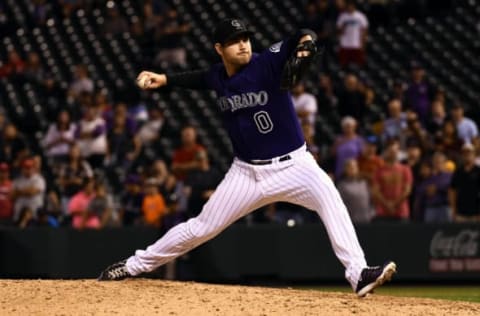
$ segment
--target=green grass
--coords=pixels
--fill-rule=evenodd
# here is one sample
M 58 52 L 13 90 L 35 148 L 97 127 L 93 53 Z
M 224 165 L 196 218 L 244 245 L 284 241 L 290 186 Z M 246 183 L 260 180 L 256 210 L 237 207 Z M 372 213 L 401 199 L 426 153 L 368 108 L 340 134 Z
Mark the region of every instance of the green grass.
M 375 293 L 383 295 L 388 295 L 406 297 L 420 297 L 451 300 L 458 301 L 467 301 L 480 303 L 480 286 L 453 286 L 449 285 L 441 286 L 425 286 L 421 285 L 417 286 L 404 286 L 400 285 L 392 286 L 387 285 L 375 290 Z M 305 286 L 296 288 L 301 289 L 305 289 L 323 291 L 351 292 L 351 288 L 344 286 Z

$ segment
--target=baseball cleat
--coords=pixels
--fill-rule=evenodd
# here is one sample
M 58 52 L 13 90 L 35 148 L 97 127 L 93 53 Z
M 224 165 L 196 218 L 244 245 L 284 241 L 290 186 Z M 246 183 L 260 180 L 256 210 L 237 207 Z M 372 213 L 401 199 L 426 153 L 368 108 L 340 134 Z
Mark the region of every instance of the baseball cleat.
M 111 281 L 122 280 L 124 279 L 133 276 L 127 271 L 126 266 L 126 260 L 125 260 L 118 262 L 111 265 L 104 270 L 100 275 L 97 280 L 100 281 Z
M 396 265 L 393 261 L 389 261 L 382 266 L 368 267 L 362 270 L 357 286 L 356 292 L 359 297 L 364 297 L 368 294 L 373 292 L 374 289 L 380 286 L 387 281 L 391 280 L 394 273 L 396 273 Z

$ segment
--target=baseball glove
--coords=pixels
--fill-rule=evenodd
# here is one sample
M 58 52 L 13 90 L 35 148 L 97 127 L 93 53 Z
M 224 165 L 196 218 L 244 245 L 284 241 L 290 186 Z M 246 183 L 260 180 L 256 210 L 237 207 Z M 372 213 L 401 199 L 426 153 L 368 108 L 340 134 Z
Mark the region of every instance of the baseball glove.
M 323 50 L 319 50 L 316 45 L 314 41 L 310 40 L 302 43 L 297 46 L 292 55 L 287 61 L 284 67 L 282 74 L 281 80 L 281 84 L 280 88 L 283 90 L 289 90 L 299 82 L 308 69 L 309 66 L 322 54 Z M 299 57 L 299 52 L 309 52 L 308 56 Z

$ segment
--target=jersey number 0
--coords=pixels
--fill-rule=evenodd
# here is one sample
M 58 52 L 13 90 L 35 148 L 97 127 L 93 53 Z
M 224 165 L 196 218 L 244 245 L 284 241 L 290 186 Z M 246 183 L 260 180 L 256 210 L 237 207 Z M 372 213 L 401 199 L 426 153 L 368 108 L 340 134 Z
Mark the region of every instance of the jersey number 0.
M 256 125 L 259 132 L 263 134 L 269 133 L 273 128 L 273 124 L 271 119 L 269 115 L 266 111 L 260 111 L 256 113 L 255 113 L 253 117 L 254 120 Z

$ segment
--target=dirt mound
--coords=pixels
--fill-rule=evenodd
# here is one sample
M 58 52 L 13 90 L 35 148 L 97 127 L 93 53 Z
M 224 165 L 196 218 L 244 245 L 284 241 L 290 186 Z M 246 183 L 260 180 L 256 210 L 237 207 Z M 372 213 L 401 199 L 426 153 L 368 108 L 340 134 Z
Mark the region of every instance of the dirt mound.
M 352 294 L 256 287 L 232 286 L 139 279 L 116 282 L 99 282 L 92 280 L 0 280 L 0 315 L 196 315 L 353 315 L 455 315 L 480 315 L 480 304 L 413 298 L 403 298 L 377 295 L 373 295 L 361 300 Z

